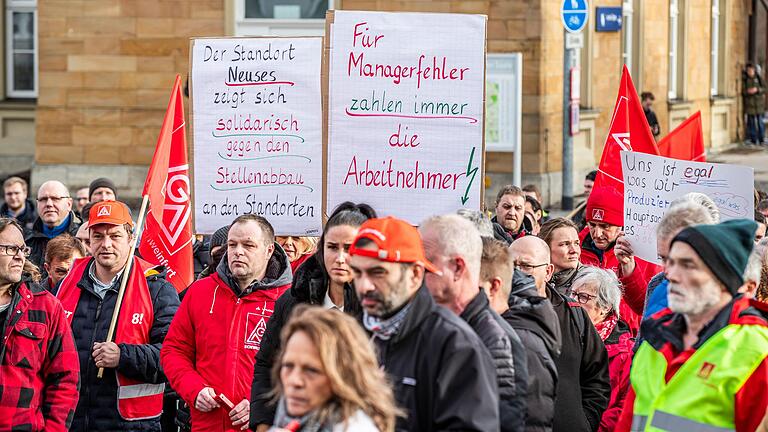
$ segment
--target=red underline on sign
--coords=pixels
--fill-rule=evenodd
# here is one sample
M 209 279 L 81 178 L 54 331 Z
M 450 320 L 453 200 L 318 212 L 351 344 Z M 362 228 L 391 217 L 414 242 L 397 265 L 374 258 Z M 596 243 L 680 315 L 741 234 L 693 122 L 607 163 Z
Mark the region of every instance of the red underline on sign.
M 462 119 L 469 120 L 471 124 L 477 123 L 477 119 L 472 117 L 464 116 L 421 116 L 415 115 L 393 114 L 380 113 L 374 114 L 361 114 L 351 113 L 348 108 L 345 110 L 347 115 L 351 116 L 360 117 L 395 117 L 399 118 L 422 119 Z
M 276 81 L 272 82 L 259 82 L 237 83 L 233 83 L 225 82 L 225 85 L 230 86 L 245 86 L 268 85 L 287 85 L 294 86 L 295 84 L 294 82 L 286 81 Z

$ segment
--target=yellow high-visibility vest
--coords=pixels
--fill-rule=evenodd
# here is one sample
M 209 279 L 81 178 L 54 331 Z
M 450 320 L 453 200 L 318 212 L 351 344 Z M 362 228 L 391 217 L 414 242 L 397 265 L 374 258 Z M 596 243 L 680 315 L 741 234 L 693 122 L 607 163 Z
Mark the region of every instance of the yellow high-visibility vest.
M 708 340 L 682 365 L 669 382 L 664 381 L 668 365 L 663 354 L 657 351 L 647 342 L 643 342 L 632 362 L 630 378 L 635 397 L 631 431 L 657 432 L 661 431 L 712 432 L 726 432 L 735 430 L 735 396 L 747 380 L 768 355 L 768 328 L 757 325 L 739 325 L 731 324 L 722 329 Z

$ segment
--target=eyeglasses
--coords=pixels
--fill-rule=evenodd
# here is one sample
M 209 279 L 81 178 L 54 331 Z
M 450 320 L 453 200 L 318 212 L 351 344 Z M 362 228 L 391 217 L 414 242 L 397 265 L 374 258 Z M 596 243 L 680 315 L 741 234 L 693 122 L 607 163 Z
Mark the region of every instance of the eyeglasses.
M 577 292 L 573 291 L 575 292 L 572 292 L 572 296 L 581 304 L 586 304 L 597 297 L 598 296 L 587 294 L 588 293 Z
M 545 263 L 534 265 L 521 262 L 516 262 L 514 263 L 515 267 L 519 268 L 524 271 L 529 272 L 536 268 L 544 266 L 546 266 L 550 263 Z
M 39 197 L 37 198 L 37 202 L 41 204 L 46 203 L 50 200 L 51 201 L 55 204 L 57 204 L 62 200 L 72 198 L 68 196 L 61 197 L 53 196 L 49 196 L 47 197 Z
M 10 245 L 4 244 L 0 244 L 0 251 L 2 251 L 4 255 L 11 256 L 15 256 L 21 252 L 22 252 L 24 257 L 28 257 L 31 253 L 31 248 L 26 246 Z

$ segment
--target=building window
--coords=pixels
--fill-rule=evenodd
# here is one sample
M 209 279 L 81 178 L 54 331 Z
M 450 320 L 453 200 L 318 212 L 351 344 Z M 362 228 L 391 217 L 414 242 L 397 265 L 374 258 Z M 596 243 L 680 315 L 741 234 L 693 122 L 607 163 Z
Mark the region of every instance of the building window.
M 624 65 L 626 65 L 629 71 L 633 72 L 633 17 L 634 9 L 632 0 L 625 0 L 622 5 L 622 60 Z
M 685 0 L 670 0 L 669 5 L 669 55 L 668 100 L 683 100 L 685 97 L 684 88 L 685 66 L 685 54 L 684 50 L 685 44 Z
M 725 86 L 725 64 L 724 59 L 726 55 L 725 43 L 726 29 L 726 0 L 712 0 L 711 19 L 711 61 L 710 65 L 711 71 L 711 96 L 719 96 L 724 94 Z
M 642 5 L 639 0 L 624 0 L 622 4 L 622 37 L 621 41 L 622 57 L 622 61 L 627 67 L 637 88 L 642 88 L 642 65 L 641 46 L 643 37 L 642 32 L 641 12 Z
M 584 43 L 582 48 L 580 49 L 578 65 L 580 69 L 580 109 L 590 109 L 593 103 L 592 96 L 592 67 L 593 47 L 592 42 L 594 30 L 592 26 L 588 25 L 582 31 Z M 590 11 L 590 16 L 587 22 L 594 22 L 594 16 L 592 16 L 594 12 Z
M 334 9 L 335 0 L 235 0 L 235 36 L 256 36 L 261 35 L 284 36 L 311 36 L 324 35 L 325 29 L 325 17 L 327 11 Z
M 35 0 L 6 0 L 6 96 L 12 98 L 36 98 L 38 77 L 37 62 L 37 17 Z

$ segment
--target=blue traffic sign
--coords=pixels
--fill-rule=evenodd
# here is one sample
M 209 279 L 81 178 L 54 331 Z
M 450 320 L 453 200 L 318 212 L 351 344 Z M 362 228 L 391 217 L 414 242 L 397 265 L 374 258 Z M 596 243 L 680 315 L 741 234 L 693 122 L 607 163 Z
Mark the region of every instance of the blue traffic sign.
M 621 30 L 622 24 L 622 7 L 596 7 L 596 16 L 595 20 L 596 24 L 595 30 L 599 32 L 616 32 Z
M 586 24 L 588 17 L 588 7 L 587 0 L 563 0 L 561 8 L 561 16 L 563 24 L 566 30 L 573 33 L 577 33 L 581 31 Z

